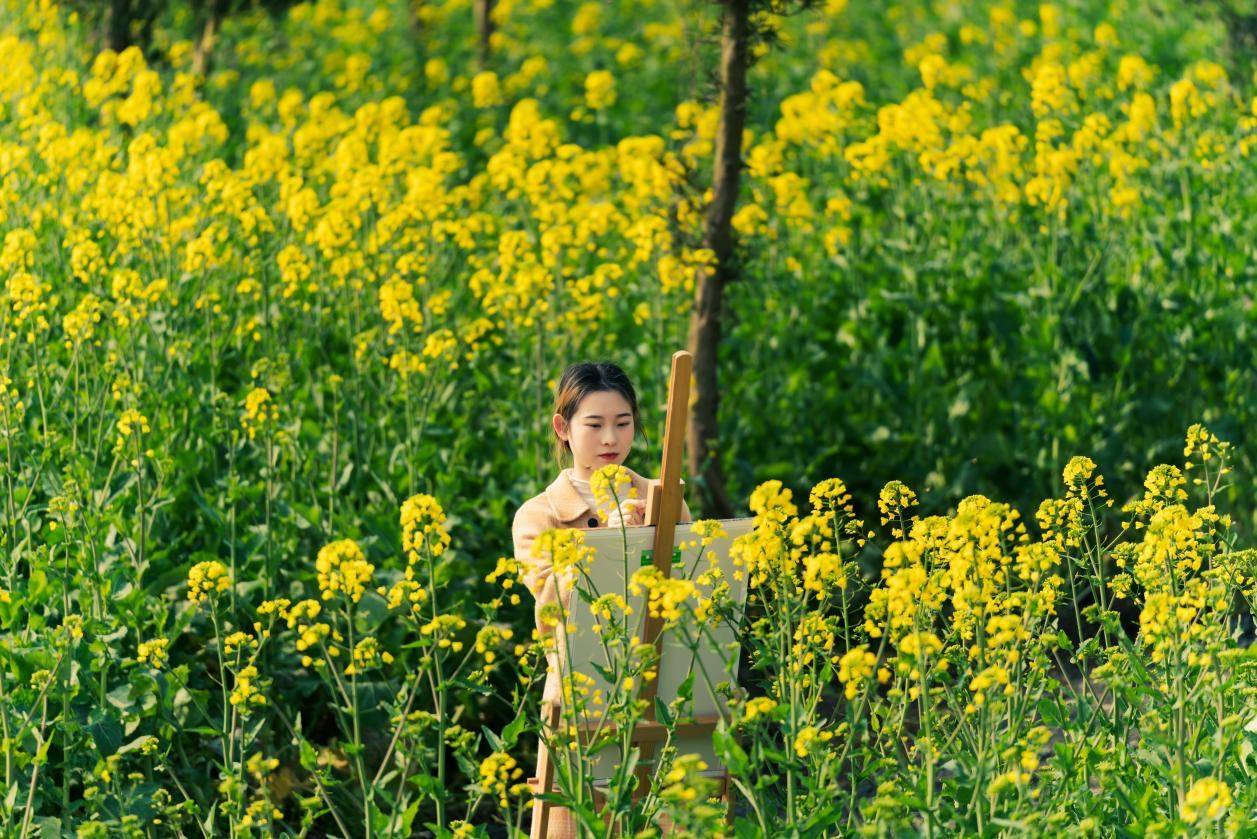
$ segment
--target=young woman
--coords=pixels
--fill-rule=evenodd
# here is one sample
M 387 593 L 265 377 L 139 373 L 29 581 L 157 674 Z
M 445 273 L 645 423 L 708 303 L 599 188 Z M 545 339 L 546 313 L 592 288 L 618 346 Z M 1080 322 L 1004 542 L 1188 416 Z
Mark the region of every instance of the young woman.
M 541 608 L 558 600 L 560 593 L 548 561 L 530 556 L 532 543 L 539 534 L 551 528 L 588 528 L 643 524 L 648 479 L 627 467 L 637 497 L 623 500 L 603 521 L 589 484 L 593 473 L 604 465 L 624 463 L 640 426 L 636 392 L 627 375 L 616 364 L 584 362 L 570 365 L 561 376 L 551 421 L 556 459 L 561 468 L 571 454 L 571 466 L 563 469 L 544 491 L 524 502 L 514 516 L 512 531 L 515 557 L 526 570 L 524 582 L 535 598 L 538 631 L 549 635 L 554 629 L 540 619 Z M 543 707 L 561 702 L 558 653 L 548 653 L 549 667 L 542 699 Z M 548 837 L 576 837 L 576 828 L 567 808 L 552 808 L 549 822 Z M 688 507 L 683 500 L 680 522 L 692 521 Z M 565 609 L 570 603 L 571 590 L 564 586 L 562 593 Z

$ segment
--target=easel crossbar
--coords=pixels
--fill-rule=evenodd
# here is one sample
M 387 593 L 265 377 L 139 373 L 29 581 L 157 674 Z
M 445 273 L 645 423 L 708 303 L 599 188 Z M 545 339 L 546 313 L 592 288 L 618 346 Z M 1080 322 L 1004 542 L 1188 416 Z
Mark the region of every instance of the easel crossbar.
M 713 733 L 720 721 L 720 715 L 698 715 L 693 721 L 676 723 L 672 730 L 675 738 L 683 738 Z M 667 739 L 669 729 L 664 724 L 652 720 L 637 722 L 630 738 L 630 743 L 642 743 L 646 742 L 657 743 Z M 618 727 L 610 723 L 600 725 L 594 724 L 582 724 L 576 726 L 578 736 L 582 738 L 582 742 L 587 742 L 595 737 L 616 736 L 618 732 Z

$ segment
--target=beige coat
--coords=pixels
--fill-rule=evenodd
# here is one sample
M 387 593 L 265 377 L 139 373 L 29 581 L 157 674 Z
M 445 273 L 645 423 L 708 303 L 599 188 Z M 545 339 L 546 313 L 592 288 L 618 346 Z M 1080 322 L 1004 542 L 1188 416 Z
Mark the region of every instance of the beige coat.
M 535 615 L 538 631 L 547 634 L 554 630 L 540 620 L 541 609 L 547 604 L 558 602 L 557 586 L 548 561 L 531 559 L 530 552 L 533 540 L 545 530 L 555 528 L 570 528 L 587 529 L 602 526 L 602 522 L 584 500 L 568 478 L 563 470 L 544 491 L 524 502 L 514 516 L 512 531 L 515 558 L 525 567 L 524 582 L 536 600 Z M 561 697 L 557 652 L 550 652 L 548 674 L 542 702 L 558 702 Z M 645 500 L 650 480 L 625 467 L 632 479 L 637 499 Z M 679 522 L 692 522 L 688 506 L 682 499 L 682 512 Z M 570 603 L 570 591 L 564 591 L 564 609 Z

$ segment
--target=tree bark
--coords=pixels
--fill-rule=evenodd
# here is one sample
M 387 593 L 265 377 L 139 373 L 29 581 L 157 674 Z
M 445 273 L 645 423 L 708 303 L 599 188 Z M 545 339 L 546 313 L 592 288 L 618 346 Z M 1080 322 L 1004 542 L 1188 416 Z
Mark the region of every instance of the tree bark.
M 743 131 L 746 117 L 747 77 L 750 34 L 750 0 L 725 0 L 722 31 L 720 115 L 714 151 L 713 198 L 705 213 L 703 243 L 716 256 L 713 268 L 698 273 L 687 347 L 694 358 L 695 395 L 688 432 L 689 473 L 696 476 L 706 516 L 729 518 L 733 513 L 718 452 L 718 365 L 724 291 L 732 276 L 733 229 L 732 222 L 739 190 Z
M 159 0 L 108 0 L 108 4 L 102 4 L 99 8 L 103 10 L 100 32 L 103 47 L 120 52 L 133 45 L 138 46 L 147 56 L 149 49 L 154 25 L 164 6 Z
M 158 0 L 141 0 L 140 24 L 137 42 L 146 55 L 148 56 L 152 42 L 152 32 L 157 19 L 163 8 L 163 3 Z
M 130 28 L 133 11 L 133 0 L 111 0 L 109 8 L 105 34 L 106 38 L 106 46 L 116 52 L 120 52 L 131 44 Z
M 198 5 L 198 12 L 203 12 L 204 18 L 200 37 L 196 46 L 192 61 L 191 71 L 206 77 L 212 70 L 214 49 L 222 22 L 228 11 L 229 0 L 202 0 Z
M 493 0 L 474 0 L 474 8 L 475 20 L 478 37 L 478 54 L 479 66 L 481 70 L 488 69 L 491 53 L 490 40 L 493 33 L 493 25 L 492 16 Z

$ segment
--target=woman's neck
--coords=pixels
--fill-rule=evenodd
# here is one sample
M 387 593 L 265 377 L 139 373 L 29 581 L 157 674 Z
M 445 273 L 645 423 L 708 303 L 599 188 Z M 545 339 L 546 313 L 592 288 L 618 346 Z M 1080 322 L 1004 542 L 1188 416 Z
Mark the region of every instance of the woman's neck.
M 574 465 L 568 469 L 569 477 L 586 482 L 591 481 L 593 470 Z

